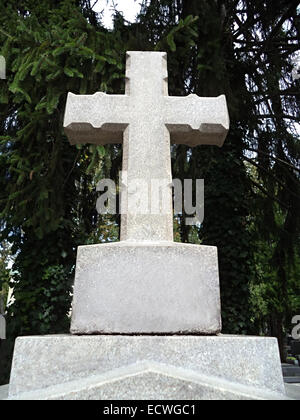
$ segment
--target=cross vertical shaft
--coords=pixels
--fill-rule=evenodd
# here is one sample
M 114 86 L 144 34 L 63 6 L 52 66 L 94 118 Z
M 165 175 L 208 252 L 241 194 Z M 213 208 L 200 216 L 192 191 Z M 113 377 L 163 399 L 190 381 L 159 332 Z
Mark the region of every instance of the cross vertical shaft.
M 165 53 L 137 53 L 133 52 L 128 54 L 126 74 L 126 95 L 130 97 L 131 122 L 124 133 L 123 156 L 123 170 L 126 174 L 128 187 L 122 200 L 121 240 L 142 241 L 173 241 L 172 191 L 171 186 L 172 182 L 170 148 L 170 135 L 163 121 L 163 97 L 168 94 L 167 79 L 167 65 Z M 161 192 L 164 196 L 162 200 L 165 205 L 154 215 L 151 206 L 151 196 L 154 197 L 154 180 L 162 182 Z M 145 207 L 143 214 L 136 209 L 137 195 L 142 202 L 140 206 Z M 137 189 L 141 189 L 138 194 Z

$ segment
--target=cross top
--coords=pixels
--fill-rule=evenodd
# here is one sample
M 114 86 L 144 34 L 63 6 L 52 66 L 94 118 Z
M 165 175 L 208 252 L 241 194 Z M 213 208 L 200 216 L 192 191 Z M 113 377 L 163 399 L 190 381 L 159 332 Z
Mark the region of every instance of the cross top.
M 172 182 L 170 148 L 170 143 L 183 144 L 193 147 L 202 144 L 223 146 L 229 127 L 229 118 L 224 94 L 217 98 L 201 98 L 196 95 L 190 95 L 186 97 L 168 97 L 167 53 L 157 52 L 127 52 L 125 95 L 109 95 L 99 92 L 92 95 L 75 95 L 69 92 L 66 109 L 64 127 L 71 144 L 90 143 L 101 145 L 112 143 L 123 143 L 123 172 L 127 173 L 128 190 L 122 200 L 121 240 L 136 241 L 173 241 Z M 169 186 L 165 194 L 166 207 L 159 214 L 137 214 L 130 202 L 130 187 L 137 179 L 149 182 L 153 180 L 165 180 Z
M 162 96 L 168 96 L 168 82 L 167 59 L 167 53 L 145 52 L 128 52 L 126 62 L 126 85 L 125 94 L 135 97 L 141 96 L 150 98 L 151 97 L 157 100 Z

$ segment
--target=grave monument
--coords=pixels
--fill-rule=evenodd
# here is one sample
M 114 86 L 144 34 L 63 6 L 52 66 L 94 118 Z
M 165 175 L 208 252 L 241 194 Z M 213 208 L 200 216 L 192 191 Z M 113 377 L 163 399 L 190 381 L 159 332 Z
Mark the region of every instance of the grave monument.
M 123 143 L 123 171 L 126 175 L 126 187 L 122 197 L 121 242 L 78 247 L 70 335 L 18 338 L 16 342 L 9 391 L 9 399 L 186 399 L 190 400 L 213 399 L 285 399 L 285 394 L 277 341 L 271 338 L 228 336 L 221 335 L 221 314 L 217 249 L 213 247 L 173 243 L 172 177 L 171 172 L 170 143 L 183 144 L 193 147 L 204 144 L 222 147 L 229 128 L 229 120 L 225 96 L 210 98 L 168 96 L 167 71 L 167 54 L 158 52 L 128 52 L 127 59 L 125 95 L 107 95 L 103 93 L 80 95 L 68 94 L 64 125 L 65 131 L 72 144 L 89 143 L 100 144 Z M 152 180 L 164 180 L 167 186 L 164 199 L 166 205 L 155 213 L 138 214 L 132 198 L 135 194 L 134 183 L 137 179 L 150 184 Z

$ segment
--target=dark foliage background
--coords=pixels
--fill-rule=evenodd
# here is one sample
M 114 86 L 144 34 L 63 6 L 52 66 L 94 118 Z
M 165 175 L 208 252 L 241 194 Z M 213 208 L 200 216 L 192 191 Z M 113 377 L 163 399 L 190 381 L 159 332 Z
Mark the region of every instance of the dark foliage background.
M 299 49 L 300 13 L 299 1 L 217 0 L 154 0 L 143 2 L 138 20 L 130 25 L 116 10 L 113 30 L 104 29 L 100 15 L 94 14 L 89 1 L 9 0 L 0 2 L 0 52 L 7 61 L 7 80 L 0 80 L 0 226 L 1 230 L 0 291 L 6 301 L 9 283 L 14 290 L 13 303 L 6 308 L 8 340 L 0 342 L 0 384 L 8 382 L 11 354 L 15 337 L 21 335 L 59 333 L 67 332 L 77 245 L 119 239 L 119 218 L 97 215 L 95 185 L 103 176 L 117 180 L 122 158 L 121 147 L 70 146 L 62 130 L 62 125 L 67 92 L 90 94 L 100 90 L 112 93 L 124 93 L 125 55 L 126 50 L 156 50 L 168 52 L 170 95 L 185 95 L 193 93 L 203 96 L 227 95 L 232 127 L 223 149 L 204 147 L 192 149 L 182 146 L 172 146 L 173 178 L 205 178 L 205 222 L 199 229 L 184 225 L 184 214 L 173 221 L 177 241 L 218 245 L 224 333 L 272 335 L 278 337 L 282 355 L 284 335 L 292 330 L 291 320 L 300 310 L 300 258 L 299 223 L 300 205 L 299 80 L 292 80 L 293 59 Z

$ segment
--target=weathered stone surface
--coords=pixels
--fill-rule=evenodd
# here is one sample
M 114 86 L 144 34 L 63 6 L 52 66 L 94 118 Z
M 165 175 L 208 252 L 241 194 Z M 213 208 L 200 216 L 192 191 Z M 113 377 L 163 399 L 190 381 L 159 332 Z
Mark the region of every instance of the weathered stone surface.
M 289 398 L 293 400 L 297 400 L 300 401 L 300 380 L 298 384 L 287 384 L 286 382 L 285 386 L 286 392 Z
M 225 95 L 218 98 L 200 98 L 195 95 L 184 97 L 168 97 L 167 53 L 157 52 L 128 52 L 126 70 L 126 88 L 125 95 L 108 95 L 99 92 L 92 95 L 79 95 L 69 94 L 66 108 L 64 124 L 65 131 L 71 143 L 93 143 L 98 144 L 123 143 L 123 171 L 127 173 L 128 190 L 124 190 L 122 196 L 122 209 L 121 240 L 145 241 L 173 241 L 172 181 L 171 168 L 170 142 L 192 146 L 204 144 L 223 146 L 229 127 L 229 119 Z M 137 179 L 150 186 L 152 180 L 163 180 L 169 186 L 164 190 L 165 204 L 155 215 L 150 213 L 150 207 L 143 215 L 137 214 L 136 207 L 130 198 L 134 192 L 129 190 Z
M 152 363 L 140 363 L 126 368 L 117 370 L 101 376 L 96 376 L 41 390 L 22 394 L 16 397 L 12 397 L 9 399 L 32 400 L 147 400 L 251 400 L 283 400 L 288 399 L 285 395 L 251 387 L 234 384 L 227 381 L 196 374 L 191 371 L 175 368 L 171 366 Z
M 4 386 L 0 386 L 0 400 L 5 400 L 8 396 L 9 386 L 7 385 L 2 385 Z
M 71 332 L 75 334 L 118 333 L 128 334 L 155 333 L 193 333 L 214 334 L 221 331 L 221 319 L 217 248 L 176 243 L 143 243 L 122 242 L 118 243 L 78 247 L 73 303 Z
M 276 339 L 252 337 L 221 336 L 215 337 L 197 337 L 193 336 L 173 337 L 85 336 L 46 336 L 17 338 L 12 369 L 9 397 L 17 399 L 172 399 L 284 399 L 285 393 L 281 370 L 279 353 Z

